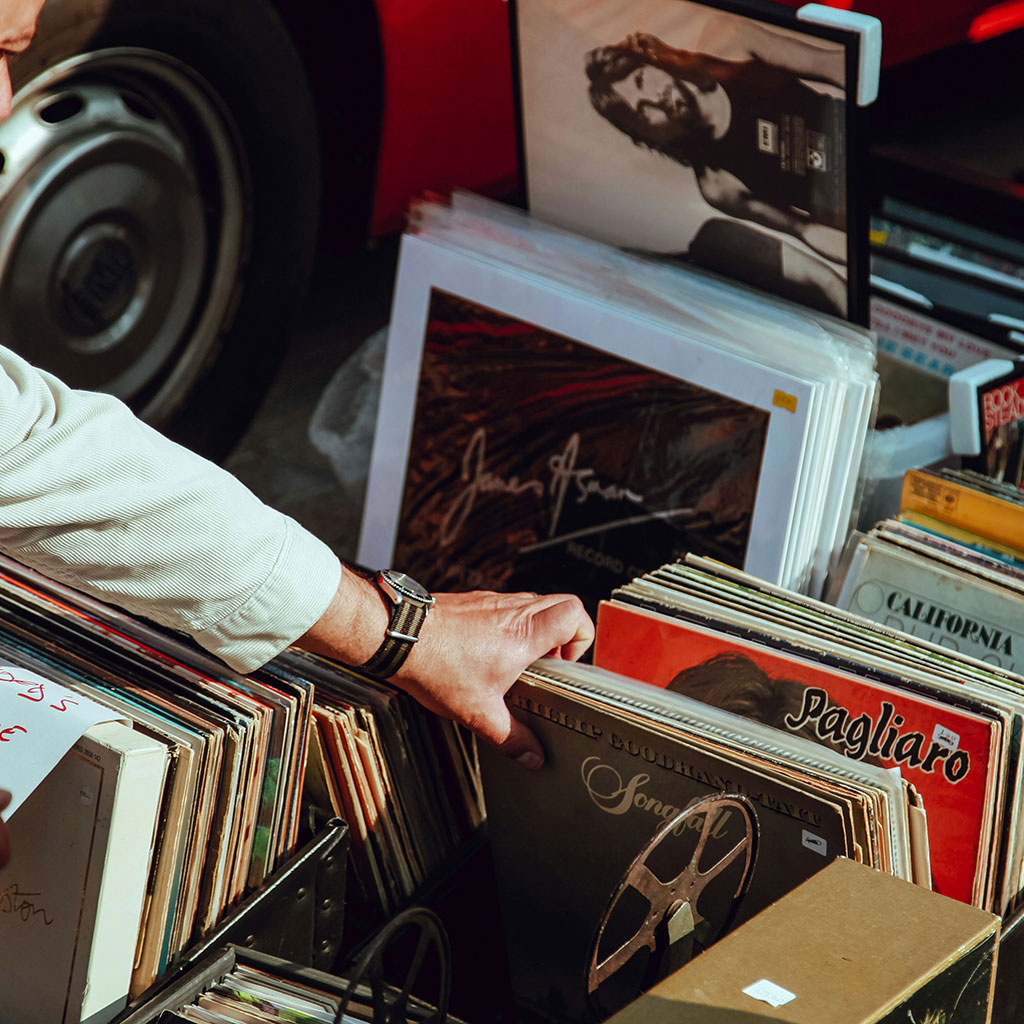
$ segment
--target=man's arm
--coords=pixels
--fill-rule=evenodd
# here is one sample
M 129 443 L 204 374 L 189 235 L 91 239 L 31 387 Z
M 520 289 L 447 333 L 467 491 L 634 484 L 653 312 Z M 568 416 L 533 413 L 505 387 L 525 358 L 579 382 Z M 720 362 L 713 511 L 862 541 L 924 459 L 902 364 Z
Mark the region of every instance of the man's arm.
M 355 666 L 369 659 L 383 638 L 388 616 L 375 586 L 343 567 L 328 547 L 292 520 L 265 505 L 227 472 L 157 434 L 110 396 L 74 391 L 0 348 L 0 548 L 45 575 L 186 633 L 237 671 L 252 671 L 295 642 Z M 427 706 L 464 724 L 514 758 L 541 751 L 527 729 L 512 722 L 501 699 L 521 671 L 535 659 L 549 653 L 577 659 L 593 639 L 593 627 L 576 597 L 478 594 L 438 595 L 417 646 L 393 681 Z
M 520 673 L 538 658 L 549 655 L 575 661 L 591 646 L 595 627 L 577 597 L 566 595 L 506 594 L 471 592 L 460 594 L 438 594 L 409 657 L 391 681 L 432 711 L 457 721 L 526 767 L 540 767 L 544 753 L 532 732 L 509 714 L 503 698 Z M 361 664 L 373 654 L 383 637 L 389 618 L 375 586 L 353 572 L 345 570 L 336 596 L 321 619 L 297 642 L 297 646 L 351 664 Z
M 231 474 L 160 435 L 110 396 L 73 390 L 6 350 L 0 349 L 0 548 L 19 561 L 91 595 L 194 636 L 199 643 L 241 672 L 264 663 L 314 623 L 337 591 L 341 569 L 331 550 L 297 523 L 261 502 Z

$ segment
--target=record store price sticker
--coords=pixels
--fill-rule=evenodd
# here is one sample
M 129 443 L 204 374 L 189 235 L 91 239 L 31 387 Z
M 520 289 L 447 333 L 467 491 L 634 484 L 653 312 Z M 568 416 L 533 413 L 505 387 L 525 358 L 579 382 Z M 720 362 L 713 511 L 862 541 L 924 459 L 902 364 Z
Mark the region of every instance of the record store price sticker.
M 743 993 L 755 999 L 765 1002 L 774 1007 L 779 1007 L 795 999 L 796 995 L 783 987 L 767 979 L 761 979 L 742 989 Z
M 951 753 L 955 752 L 959 749 L 960 736 L 955 732 L 937 723 L 932 737 L 933 742 L 949 749 Z
M 102 722 L 127 720 L 117 712 L 36 673 L 18 667 L 0 666 L 0 786 L 13 794 L 4 818 L 9 818 L 90 726 Z

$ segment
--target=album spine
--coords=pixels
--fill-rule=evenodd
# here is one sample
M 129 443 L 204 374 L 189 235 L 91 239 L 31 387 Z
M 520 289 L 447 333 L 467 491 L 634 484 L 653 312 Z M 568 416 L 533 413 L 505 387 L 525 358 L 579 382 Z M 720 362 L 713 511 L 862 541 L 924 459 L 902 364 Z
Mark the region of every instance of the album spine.
M 944 479 L 922 470 L 911 470 L 905 475 L 901 494 L 900 511 L 920 514 L 968 532 L 1018 553 L 1024 559 L 1024 505 L 981 492 L 967 485 Z

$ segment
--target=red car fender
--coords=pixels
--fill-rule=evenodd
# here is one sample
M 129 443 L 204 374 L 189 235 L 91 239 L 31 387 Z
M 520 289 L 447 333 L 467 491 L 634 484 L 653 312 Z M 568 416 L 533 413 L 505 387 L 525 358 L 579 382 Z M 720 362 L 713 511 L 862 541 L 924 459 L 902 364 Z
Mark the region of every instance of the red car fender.
M 400 228 L 409 197 L 431 190 L 446 192 L 454 186 L 497 194 L 514 186 L 517 168 L 508 4 L 501 0 L 378 0 L 378 14 L 384 58 L 384 105 L 373 219 L 373 234 Z

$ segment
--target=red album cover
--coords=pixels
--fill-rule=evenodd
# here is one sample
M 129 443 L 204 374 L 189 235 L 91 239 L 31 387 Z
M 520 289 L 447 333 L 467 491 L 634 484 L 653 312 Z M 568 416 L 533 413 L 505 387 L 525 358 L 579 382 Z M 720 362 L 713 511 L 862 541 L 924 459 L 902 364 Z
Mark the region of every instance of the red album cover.
M 998 480 L 1010 483 L 1017 487 L 1024 487 L 1024 373 L 1018 363 L 1014 371 L 978 387 L 978 413 L 981 437 L 981 452 L 978 457 L 964 459 L 965 465 Z
M 934 891 L 968 903 L 975 902 L 975 889 L 988 872 L 987 836 L 993 827 L 987 811 L 990 775 L 996 772 L 999 722 L 945 703 L 692 623 L 640 608 L 604 601 L 599 608 L 593 664 L 804 736 L 855 758 L 899 770 L 921 795 L 927 815 Z

